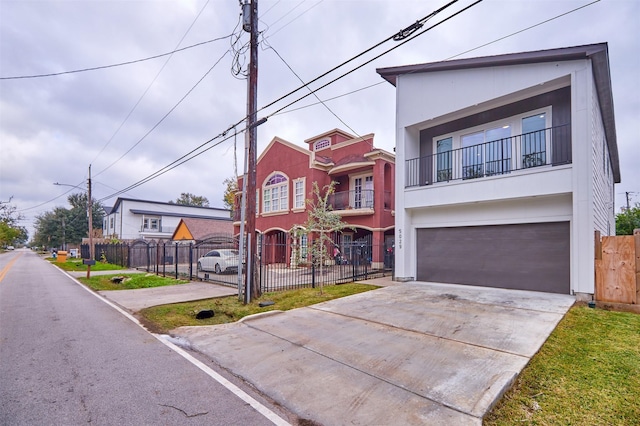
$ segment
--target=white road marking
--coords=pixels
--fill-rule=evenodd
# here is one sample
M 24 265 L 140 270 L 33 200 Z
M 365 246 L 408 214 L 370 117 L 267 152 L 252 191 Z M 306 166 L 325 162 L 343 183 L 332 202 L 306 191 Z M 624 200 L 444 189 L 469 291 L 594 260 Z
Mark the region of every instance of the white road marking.
M 173 343 L 166 340 L 161 336 L 150 332 L 131 314 L 102 296 L 94 292 L 80 282 L 74 277 L 59 268 L 55 268 L 71 279 L 78 285 L 88 292 L 113 308 L 157 339 L 178 354 L 197 367 L 206 374 L 215 380 L 245 402 L 277 426 L 290 426 L 292 425 L 265 406 L 253 398 L 245 392 L 212 369 Z

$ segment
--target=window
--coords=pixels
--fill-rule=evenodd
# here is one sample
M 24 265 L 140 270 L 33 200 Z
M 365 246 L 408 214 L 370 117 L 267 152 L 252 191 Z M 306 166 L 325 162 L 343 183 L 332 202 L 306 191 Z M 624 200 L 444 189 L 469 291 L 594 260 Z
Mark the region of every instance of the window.
M 283 174 L 276 173 L 269 178 L 264 185 L 263 190 L 263 213 L 282 211 L 287 210 L 288 206 L 288 180 Z
M 511 171 L 511 141 L 510 139 L 512 130 L 510 125 L 506 125 L 485 131 L 485 173 L 487 176 L 506 173 Z
M 434 182 L 443 182 L 459 179 L 471 179 L 508 173 L 517 170 L 549 164 L 550 156 L 550 140 L 551 106 L 536 111 L 532 111 L 439 136 L 433 138 L 433 152 L 428 158 L 430 165 L 426 169 L 431 174 L 425 179 L 427 184 Z
M 522 161 L 522 167 L 527 168 L 539 166 L 546 164 L 546 139 L 545 130 L 546 124 L 545 113 L 522 118 L 522 139 L 521 143 Z
M 295 180 L 294 181 L 294 209 L 303 209 L 305 206 L 305 178 L 300 178 Z
M 511 127 L 509 124 L 466 135 L 461 136 L 462 148 L 462 164 L 463 179 L 469 179 L 505 173 L 510 171 L 511 153 Z
M 328 139 L 322 139 L 320 140 L 315 142 L 314 147 L 314 151 L 317 151 L 326 148 L 330 146 L 330 140 Z
M 436 176 L 438 182 L 451 180 L 452 176 L 452 166 L 451 157 L 452 143 L 452 139 L 450 136 L 449 138 L 443 139 L 437 141 L 437 158 L 436 162 L 437 168 L 437 172 Z
M 112 229 L 114 228 L 114 219 L 112 216 L 109 220 L 109 228 Z
M 158 230 L 160 221 L 158 218 L 144 218 L 143 221 L 143 230 Z
M 354 209 L 369 208 L 369 209 L 373 208 L 374 191 L 373 190 L 373 175 L 368 175 L 366 176 L 360 176 L 352 178 L 352 186 L 353 190 L 351 191 L 350 204 Z
M 301 259 L 306 259 L 308 255 L 308 235 L 306 234 L 302 234 L 299 239 L 300 251 L 300 255 Z
M 480 177 L 484 175 L 482 148 L 481 144 L 484 144 L 484 131 L 466 135 L 461 137 L 462 151 L 462 173 L 463 179 L 470 179 Z

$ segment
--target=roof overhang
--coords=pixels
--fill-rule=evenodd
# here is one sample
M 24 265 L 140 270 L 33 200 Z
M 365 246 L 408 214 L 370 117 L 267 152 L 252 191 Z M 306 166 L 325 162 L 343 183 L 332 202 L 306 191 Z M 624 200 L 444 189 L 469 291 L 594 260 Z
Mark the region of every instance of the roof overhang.
M 334 175 L 339 173 L 343 173 L 349 171 L 375 166 L 375 161 L 364 161 L 358 162 L 349 163 L 333 167 L 328 172 L 329 175 Z

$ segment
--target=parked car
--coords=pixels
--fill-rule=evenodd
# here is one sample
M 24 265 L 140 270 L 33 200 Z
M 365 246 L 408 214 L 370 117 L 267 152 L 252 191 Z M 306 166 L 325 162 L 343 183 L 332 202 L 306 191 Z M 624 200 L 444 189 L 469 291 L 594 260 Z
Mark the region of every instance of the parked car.
M 7 250 L 14 250 L 14 246 L 7 246 Z
M 237 272 L 238 268 L 238 250 L 232 249 L 216 249 L 208 252 L 203 256 L 198 259 L 197 266 L 198 271 L 212 271 L 218 274 L 225 272 Z

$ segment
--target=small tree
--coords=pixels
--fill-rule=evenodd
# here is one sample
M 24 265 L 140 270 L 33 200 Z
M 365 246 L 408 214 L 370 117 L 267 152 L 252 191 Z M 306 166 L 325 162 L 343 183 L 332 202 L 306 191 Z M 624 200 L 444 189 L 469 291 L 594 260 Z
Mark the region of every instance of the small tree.
M 232 218 L 235 208 L 235 198 L 238 191 L 238 183 L 237 179 L 233 177 L 229 177 L 224 180 L 223 183 L 225 186 L 225 190 L 223 196 L 223 202 L 226 207 L 231 211 L 231 216 Z
M 311 246 L 312 262 L 320 268 L 320 272 L 322 275 L 325 259 L 329 259 L 327 246 L 333 243 L 329 235 L 333 232 L 340 232 L 349 226 L 342 219 L 340 215 L 334 212 L 329 200 L 330 196 L 335 192 L 335 186 L 338 182 L 332 181 L 329 185 L 325 185 L 322 190 L 324 195 L 321 192 L 317 182 L 313 182 L 313 193 L 314 199 L 307 199 L 306 201 L 309 208 L 307 221 L 304 227 L 307 233 L 314 233 L 318 236 L 314 238 Z M 320 293 L 323 294 L 323 287 L 322 280 L 320 280 Z
M 17 211 L 17 207 L 11 203 L 12 197 L 10 197 L 8 201 L 0 201 L 0 246 L 9 245 L 26 242 L 28 238 L 26 228 L 18 225 L 18 222 L 24 219 L 23 215 Z
M 636 203 L 636 206 L 628 209 L 616 215 L 616 235 L 633 235 L 634 229 L 640 228 L 640 204 Z
M 180 197 L 177 198 L 175 202 L 173 201 L 169 201 L 170 204 L 175 204 L 189 206 L 205 207 L 209 207 L 209 202 L 207 198 L 203 196 L 198 196 L 194 194 L 188 193 L 181 193 Z

